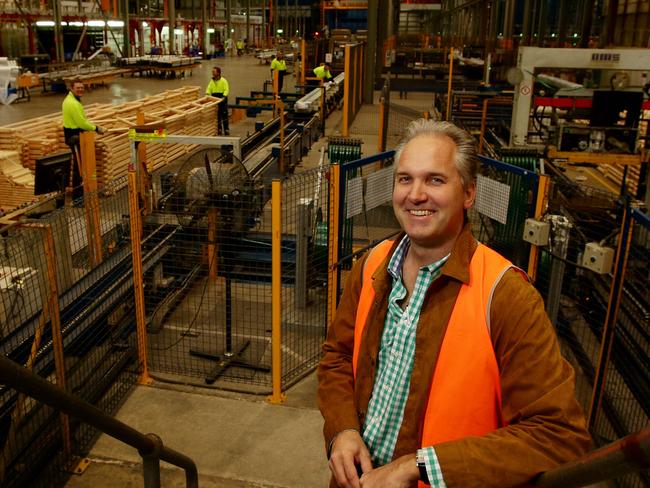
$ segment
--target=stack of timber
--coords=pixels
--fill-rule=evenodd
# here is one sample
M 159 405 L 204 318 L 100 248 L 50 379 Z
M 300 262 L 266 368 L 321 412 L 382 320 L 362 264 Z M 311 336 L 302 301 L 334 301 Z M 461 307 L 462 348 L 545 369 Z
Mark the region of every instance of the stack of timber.
M 34 176 L 29 170 L 23 167 L 20 161 L 19 155 L 17 151 L 0 151 L 0 211 L 7 211 L 35 199 L 34 194 Z
M 212 136 L 217 134 L 216 116 L 219 99 L 212 97 L 201 97 L 200 87 L 187 86 L 119 105 L 95 104 L 85 106 L 86 117 L 92 122 L 106 129 L 105 134 L 95 136 L 97 180 L 100 187 L 126 175 L 131 157 L 128 130 L 137 124 L 137 113 L 142 112 L 146 124 L 164 124 L 169 134 Z M 68 149 L 64 141 L 61 114 L 56 113 L 0 127 L 0 151 L 13 151 L 21 165 L 33 173 L 36 159 L 54 153 Z M 147 143 L 147 161 L 150 169 L 157 169 L 190 151 L 194 146 L 173 144 Z M 31 196 L 16 205 L 35 199 L 32 190 Z M 7 205 L 5 199 L 0 199 L 3 207 Z
M 219 100 L 213 97 L 205 97 L 188 100 L 179 97 L 177 106 L 169 102 L 152 104 L 148 102 L 134 111 L 132 107 L 108 114 L 97 114 L 98 124 L 109 129 L 105 135 L 98 138 L 96 142 L 96 161 L 98 185 L 105 185 L 126 175 L 131 158 L 130 143 L 128 137 L 128 128 L 135 126 L 138 109 L 143 112 L 146 124 L 164 124 L 168 134 L 203 136 L 213 136 L 217 134 L 216 114 Z M 150 171 L 160 168 L 176 160 L 196 147 L 195 145 L 156 143 L 146 143 L 146 160 Z
M 625 183 L 628 193 L 634 196 L 636 195 L 638 191 L 641 168 L 640 165 L 627 165 L 627 175 L 625 172 L 626 165 L 616 164 L 600 164 L 597 168 L 600 173 L 604 175 L 606 179 L 613 183 L 613 186 L 620 189 L 623 181 L 623 177 L 625 176 Z

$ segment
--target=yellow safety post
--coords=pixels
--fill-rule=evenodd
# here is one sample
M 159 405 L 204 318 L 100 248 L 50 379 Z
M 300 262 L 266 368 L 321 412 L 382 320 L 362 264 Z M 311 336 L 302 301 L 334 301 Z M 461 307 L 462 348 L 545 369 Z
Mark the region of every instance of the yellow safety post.
M 478 152 L 480 154 L 482 154 L 484 144 L 485 134 L 486 123 L 488 104 L 488 99 L 487 97 L 483 99 L 482 106 L 482 112 L 481 121 L 480 134 Z
M 284 402 L 285 396 L 282 392 L 282 385 L 281 381 L 282 375 L 281 351 L 282 303 L 281 260 L 281 237 L 282 233 L 281 224 L 281 180 L 275 178 L 272 182 L 272 341 L 271 345 L 272 349 L 272 394 L 268 397 L 268 401 L 273 404 L 279 404 Z
M 280 156 L 279 165 L 280 173 L 284 175 L 285 169 L 285 137 L 284 139 L 285 131 L 285 123 L 284 104 L 279 97 L 275 101 L 275 106 L 279 107 L 280 125 Z
M 272 79 L 273 95 L 277 97 L 279 93 L 279 72 L 276 68 L 272 73 Z M 274 109 L 275 111 L 275 106 Z
M 454 55 L 454 47 L 450 48 L 449 61 L 448 87 L 447 94 L 447 99 L 446 116 L 445 120 L 449 121 L 451 116 L 451 106 L 452 84 L 453 67 Z
M 134 292 L 135 298 L 136 334 L 138 352 L 138 356 L 140 363 L 140 375 L 137 381 L 141 384 L 152 384 L 152 379 L 149 374 L 148 367 L 148 358 L 147 347 L 144 298 L 143 273 L 141 250 L 141 231 L 142 227 L 139 203 L 137 169 L 140 161 L 132 161 L 129 167 L 128 175 L 129 197 L 130 221 L 130 232 L 132 252 Z
M 88 253 L 91 265 L 96 267 L 102 260 L 102 248 L 101 227 L 97 180 L 95 146 L 94 147 L 95 136 L 95 132 L 84 131 L 79 134 L 80 143 L 81 175 L 83 180 L 84 194 L 84 204 L 86 216 L 86 229 L 88 240 Z
M 534 216 L 535 219 L 539 219 L 545 213 L 548 202 L 548 196 L 550 185 L 550 179 L 548 175 L 540 175 L 538 185 L 537 197 Z M 532 283 L 535 283 L 539 256 L 539 248 L 535 245 L 531 245 L 529 256 L 529 260 L 527 273 Z
M 328 328 L 332 321 L 336 311 L 337 303 L 338 275 L 339 214 L 340 183 L 341 173 L 340 166 L 337 162 L 333 162 L 330 168 L 329 193 L 329 208 L 328 212 L 329 216 L 328 245 L 329 252 L 328 255 Z
M 144 208 L 145 214 L 149 214 L 153 209 L 153 203 L 149 191 L 152 187 L 150 173 L 153 166 L 148 164 L 146 154 L 146 143 L 140 142 L 137 149 L 138 153 L 138 158 L 139 164 L 142 164 L 141 169 L 146 169 L 145 173 L 141 173 L 141 177 L 139 182 L 140 186 L 139 191 L 144 199 Z M 146 124 L 144 111 L 138 110 L 136 114 L 136 123 L 139 125 L 144 125 Z
M 53 347 L 57 385 L 66 392 L 67 390 L 67 385 L 65 373 L 65 366 L 60 318 L 59 297 L 57 281 L 56 266 L 55 247 L 52 229 L 50 225 L 37 225 L 45 236 L 45 252 L 48 281 L 48 295 Z M 72 453 L 70 437 L 69 420 L 68 415 L 60 412 L 60 419 L 62 427 L 64 452 L 68 455 Z
M 385 152 L 385 146 L 384 139 L 385 141 L 384 126 L 384 119 L 386 115 L 385 98 L 382 93 L 379 100 L 379 115 L 378 119 L 379 123 L 378 138 L 378 152 Z
M 351 104 L 355 103 L 352 99 L 351 88 L 352 61 L 351 56 L 351 46 L 346 44 L 345 50 L 344 73 L 345 71 L 344 86 L 343 116 L 342 137 L 349 137 L 349 128 L 350 122 L 349 115 L 351 108 Z
M 357 61 L 358 72 L 357 77 L 358 81 L 356 85 L 357 87 L 357 111 L 362 106 L 363 102 L 363 96 L 364 76 L 364 66 L 365 46 L 361 45 L 357 47 L 358 55 L 358 63 Z
M 306 65 L 306 43 L 305 39 L 302 39 L 301 44 L 301 48 L 300 71 L 300 83 L 304 90 L 305 81 Z

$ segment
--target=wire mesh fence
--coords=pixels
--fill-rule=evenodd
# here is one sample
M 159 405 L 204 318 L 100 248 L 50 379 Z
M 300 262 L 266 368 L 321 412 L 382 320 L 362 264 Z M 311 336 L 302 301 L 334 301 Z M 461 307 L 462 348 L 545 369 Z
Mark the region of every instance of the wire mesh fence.
M 272 274 L 272 213 L 270 181 L 250 178 L 240 162 L 218 151 L 202 150 L 191 155 L 162 186 L 167 195 L 158 209 L 144 221 L 143 265 L 148 268 L 143 277 L 147 293 L 145 298 L 151 371 L 164 379 L 190 381 L 260 393 L 268 391 L 271 386 Z M 325 319 L 321 315 L 324 305 L 318 301 L 324 286 L 320 270 L 326 257 L 326 240 L 323 236 L 321 207 L 328 208 L 323 168 L 290 177 L 283 181 L 282 282 L 284 338 L 283 383 L 291 381 L 314 366 L 320 350 Z M 321 216 L 319 227 L 314 224 L 317 214 Z M 302 281 L 298 282 L 299 267 Z
M 37 360 L 37 353 L 50 340 L 51 332 L 46 327 L 46 317 L 41 318 L 42 307 L 49 302 L 48 283 L 42 258 L 45 254 L 45 243 L 37 229 L 18 227 L 9 230 L 2 240 L 1 268 L 2 272 L 2 312 L 0 316 L 0 328 L 2 332 L 2 353 L 13 360 L 25 365 L 42 376 L 54 380 L 53 365 Z M 11 486 L 24 486 L 32 478 L 25 468 L 30 465 L 36 465 L 44 469 L 48 461 L 46 452 L 58 454 L 58 462 L 62 461 L 61 444 L 61 426 L 51 409 L 9 388 L 3 387 L 1 391 L 2 419 L 2 483 Z M 40 443 L 43 451 L 29 448 Z M 41 437 L 41 430 L 46 437 Z
M 614 274 L 619 258 L 615 258 L 616 248 L 625 231 L 625 212 L 617 197 L 608 192 L 560 178 L 555 178 L 549 196 L 547 212 L 537 220 L 549 223 L 549 239 L 539 247 L 539 258 L 534 270 L 530 268 L 530 245 L 522 237 L 526 218 L 532 215 L 538 189 L 537 175 L 527 170 L 481 157 L 483 165 L 478 181 L 477 202 L 470 214 L 476 237 L 500 252 L 519 266 L 533 272 L 536 287 L 544 298 L 547 312 L 557 332 L 562 353 L 576 370 L 576 396 L 590 418 L 592 435 L 599 446 L 639 431 L 648 425 L 650 372 L 648 330 L 649 306 L 647 261 L 650 253 L 650 219 L 636 210 L 627 268 L 617 308 Z M 648 473 L 641 472 L 616 479 L 615 486 L 630 487 L 648 486 Z M 602 401 L 595 403 L 600 387 L 597 378 L 599 371 L 605 371 Z M 618 318 L 614 325 L 610 314 L 618 308 Z
M 282 385 L 283 389 L 315 367 L 320 359 L 321 349 L 326 334 L 327 316 L 327 267 L 328 263 L 327 244 L 328 196 L 325 174 L 327 167 L 321 167 L 295 175 L 283 182 L 282 189 L 282 349 Z
M 337 268 L 339 275 L 337 296 L 339 296 L 353 261 L 376 243 L 397 233 L 400 229 L 394 214 L 392 205 L 393 172 L 394 152 L 391 151 L 350 162 L 341 166 L 341 192 L 339 196 L 339 212 L 340 216 L 338 229 L 332 230 L 338 237 L 335 241 L 339 247 Z
M 386 110 L 388 111 L 387 124 L 386 149 L 394 149 L 404 137 L 406 129 L 410 122 L 424 117 L 428 117 L 429 111 L 428 107 L 421 101 L 415 102 L 415 106 L 406 105 L 406 102 L 396 103 L 391 101 L 388 105 Z
M 650 218 L 638 211 L 628 208 L 623 219 L 623 224 L 628 219 L 632 227 L 629 252 L 622 246 L 621 253 L 627 267 L 621 286 L 620 303 L 616 320 L 608 327 L 602 328 L 611 323 L 605 320 L 601 321 L 600 343 L 605 364 L 598 365 L 603 372 L 603 382 L 597 381 L 593 396 L 600 399 L 599 403 L 594 402 L 595 407 L 591 417 L 592 433 L 597 445 L 603 445 L 647 427 L 650 420 L 650 336 L 650 296 L 647 285 L 649 276 L 647 264 L 650 257 Z M 650 477 L 646 470 L 639 473 L 628 475 L 616 481 L 618 487 L 642 487 L 650 485 Z M 594 301 L 600 317 L 607 312 L 601 298 L 597 296 Z M 621 225 L 621 231 L 616 237 L 625 244 L 625 225 Z M 595 288 L 594 296 L 607 290 Z M 620 262 L 617 258 L 615 266 Z
M 530 250 L 530 245 L 522 240 L 525 220 L 532 216 L 539 178 L 536 174 L 503 162 L 481 157 L 481 169 L 477 179 L 477 193 L 475 205 L 468 214 L 472 223 L 475 237 L 479 240 L 505 256 L 522 269 L 527 270 Z
M 149 292 L 145 294 L 151 372 L 200 378 L 207 384 L 220 384 L 225 381 L 266 385 L 264 373 L 268 368 L 264 358 L 268 343 L 267 327 L 270 323 L 271 304 L 270 279 L 270 230 L 269 209 L 270 189 L 262 182 L 251 180 L 241 162 L 215 149 L 206 149 L 190 154 L 173 174 L 163 175 L 161 206 L 144 221 L 143 249 L 144 285 Z
M 129 263 L 123 263 L 129 247 L 125 238 L 123 215 L 127 214 L 126 189 L 117 184 L 99 194 L 88 194 L 73 206 L 60 209 L 41 218 L 11 227 L 0 238 L 0 348 L 6 356 L 106 412 L 112 413 L 135 383 L 137 376 L 137 356 L 132 337 L 134 325 L 126 310 L 132 294 L 132 276 L 128 275 Z M 47 407 L 6 387 L 0 390 L 0 438 L 3 486 L 57 486 L 63 482 L 76 457 L 84 455 L 97 432 L 90 427 L 53 411 Z M 94 202 L 97 233 L 87 234 L 89 202 Z M 96 249 L 103 249 L 100 261 L 91 264 L 89 248 L 98 237 Z

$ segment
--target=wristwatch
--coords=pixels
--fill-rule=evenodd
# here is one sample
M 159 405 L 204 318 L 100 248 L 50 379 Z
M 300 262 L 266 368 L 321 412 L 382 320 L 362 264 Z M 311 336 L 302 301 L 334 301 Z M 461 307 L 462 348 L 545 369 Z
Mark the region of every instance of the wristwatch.
M 416 452 L 416 464 L 419 471 L 419 477 L 422 482 L 426 484 L 430 484 L 426 468 L 426 465 L 424 453 L 422 449 L 418 449 Z

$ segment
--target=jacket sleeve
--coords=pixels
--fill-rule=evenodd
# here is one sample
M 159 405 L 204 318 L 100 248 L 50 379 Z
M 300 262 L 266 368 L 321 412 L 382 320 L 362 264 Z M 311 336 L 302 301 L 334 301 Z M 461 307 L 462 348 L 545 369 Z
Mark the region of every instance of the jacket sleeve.
M 228 81 L 222 78 L 224 86 L 223 94 L 225 98 L 226 97 L 227 97 L 229 93 L 229 86 Z
M 327 338 L 323 346 L 323 356 L 317 370 L 319 384 L 317 397 L 320 410 L 324 418 L 324 435 L 327 448 L 335 435 L 343 430 L 350 429 L 361 430 L 354 400 L 354 382 L 352 366 L 352 360 L 354 341 L 354 330 L 357 306 L 362 284 L 361 274 L 365 257 L 356 262 L 347 280 L 337 311 L 328 331 Z
M 212 87 L 213 83 L 211 79 L 207 86 L 205 92 L 205 94 L 209 96 L 211 95 L 213 90 L 212 91 Z
M 591 444 L 582 409 L 574 397 L 574 371 L 561 355 L 555 331 L 546 314 L 543 301 L 538 292 L 515 271 L 507 271 L 495 290 L 490 316 L 492 338 L 501 376 L 502 408 L 506 426 L 481 437 L 471 437 L 434 445 L 447 487 L 509 487 L 523 485 L 536 475 L 575 458 L 588 450 Z

